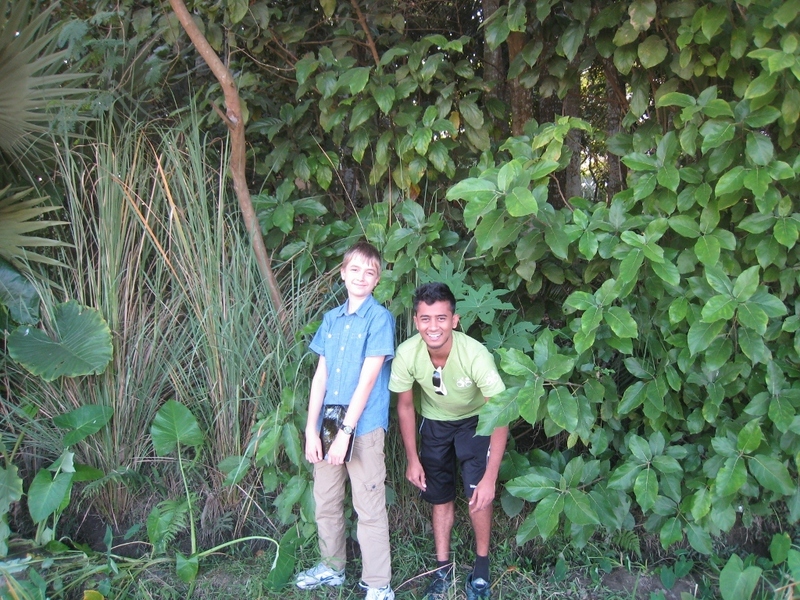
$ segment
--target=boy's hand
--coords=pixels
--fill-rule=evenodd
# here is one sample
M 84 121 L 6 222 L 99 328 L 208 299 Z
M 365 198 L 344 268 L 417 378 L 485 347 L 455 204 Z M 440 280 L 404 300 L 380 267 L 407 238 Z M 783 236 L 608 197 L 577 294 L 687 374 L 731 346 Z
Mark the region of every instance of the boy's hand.
M 328 451 L 328 462 L 333 465 L 339 465 L 343 464 L 347 451 L 350 439 L 350 435 L 345 434 L 341 431 L 339 431 Z
M 306 432 L 305 457 L 312 464 L 319 462 L 323 459 L 322 450 L 322 444 L 319 435 L 315 432 Z
M 427 489 L 424 469 L 419 461 L 413 463 L 409 462 L 406 472 L 406 478 L 416 487 L 423 491 Z
M 484 477 L 477 485 L 473 491 L 469 504 L 469 509 L 470 513 L 477 512 L 492 506 L 492 503 L 495 496 L 495 482 Z

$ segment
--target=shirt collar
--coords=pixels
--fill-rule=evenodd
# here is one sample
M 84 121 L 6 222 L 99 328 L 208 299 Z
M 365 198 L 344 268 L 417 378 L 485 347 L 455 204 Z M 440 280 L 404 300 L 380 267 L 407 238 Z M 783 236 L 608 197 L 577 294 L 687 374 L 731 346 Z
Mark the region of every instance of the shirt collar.
M 354 314 L 362 318 L 366 316 L 367 311 L 374 305 L 378 303 L 371 294 L 364 301 Z M 349 300 L 337 308 L 335 315 L 336 317 L 347 316 L 347 308 Z

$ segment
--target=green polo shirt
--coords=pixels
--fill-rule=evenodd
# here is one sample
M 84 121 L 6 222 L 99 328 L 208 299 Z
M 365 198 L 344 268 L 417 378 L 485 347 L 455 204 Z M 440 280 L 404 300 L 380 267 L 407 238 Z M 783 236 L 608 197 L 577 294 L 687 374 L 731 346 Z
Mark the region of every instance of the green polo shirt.
M 435 394 L 432 378 L 435 370 L 425 343 L 418 334 L 402 343 L 397 349 L 392 364 L 389 388 L 393 393 L 411 390 L 415 381 L 421 388 L 420 414 L 425 418 L 442 421 L 453 421 L 478 414 L 485 401 L 505 389 L 492 356 L 481 343 L 461 332 L 452 331 L 453 344 L 442 374 L 446 395 Z

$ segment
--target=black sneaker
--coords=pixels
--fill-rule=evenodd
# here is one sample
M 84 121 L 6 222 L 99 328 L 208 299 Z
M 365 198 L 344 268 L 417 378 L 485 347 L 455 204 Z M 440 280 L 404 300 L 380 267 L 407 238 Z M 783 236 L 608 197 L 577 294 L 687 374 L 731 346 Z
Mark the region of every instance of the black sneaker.
M 453 573 L 450 567 L 445 569 L 438 569 L 432 573 L 429 583 L 422 600 L 446 600 L 448 595 L 447 593 L 453 582 Z
M 487 600 L 491 598 L 491 587 L 489 582 L 482 578 L 473 578 L 473 574 L 470 574 L 467 579 L 465 588 L 467 600 Z

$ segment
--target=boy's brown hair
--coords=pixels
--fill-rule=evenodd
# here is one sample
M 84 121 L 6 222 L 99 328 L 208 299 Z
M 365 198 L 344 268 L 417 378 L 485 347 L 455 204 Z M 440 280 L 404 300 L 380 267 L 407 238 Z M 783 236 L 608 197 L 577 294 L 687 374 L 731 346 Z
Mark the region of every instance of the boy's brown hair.
M 381 256 L 378 250 L 370 243 L 362 240 L 355 244 L 344 253 L 341 269 L 345 269 L 354 256 L 359 256 L 372 263 L 376 269 L 379 276 L 381 274 L 382 268 Z

